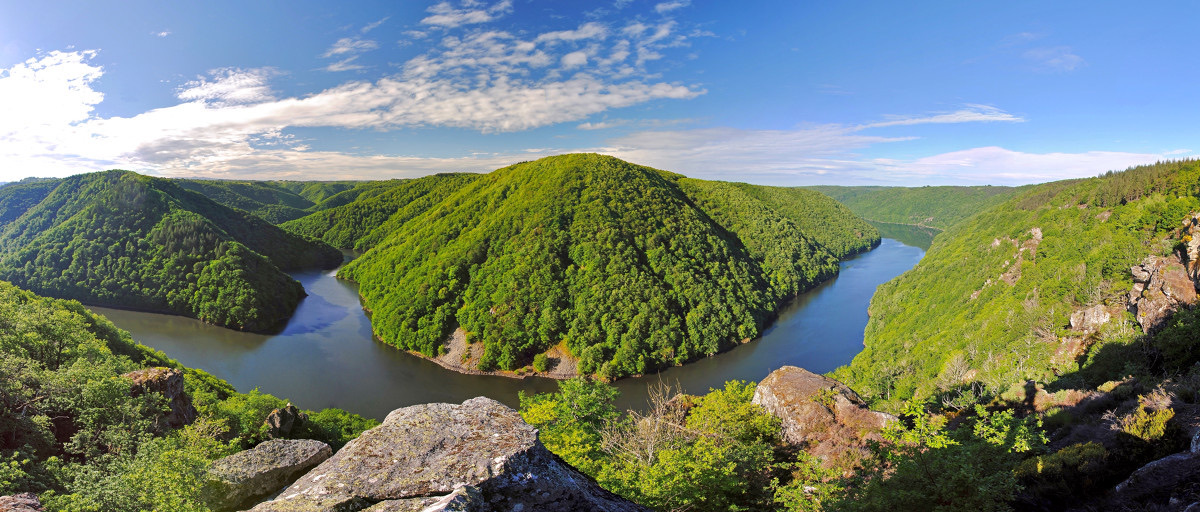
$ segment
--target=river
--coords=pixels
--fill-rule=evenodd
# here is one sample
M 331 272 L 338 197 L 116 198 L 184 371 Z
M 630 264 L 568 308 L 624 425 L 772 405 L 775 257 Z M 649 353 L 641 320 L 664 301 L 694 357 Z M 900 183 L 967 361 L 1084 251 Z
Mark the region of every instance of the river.
M 555 381 L 540 378 L 512 379 L 507 377 L 464 375 L 375 341 L 353 284 L 334 278 L 334 272 L 304 272 L 292 274 L 309 292 L 282 333 L 271 335 L 245 333 L 212 326 L 190 318 L 96 307 L 90 308 L 130 332 L 135 340 L 162 351 L 187 366 L 203 369 L 232 383 L 240 392 L 256 388 L 308 409 L 335 407 L 379 419 L 398 407 L 429 402 L 460 402 L 483 394 L 515 407 L 519 392 L 535 393 L 556 390 Z M 867 307 L 876 287 L 913 267 L 924 254 L 924 249 L 888 238 L 873 250 L 842 261 L 839 275 L 795 299 L 759 339 L 715 356 L 648 376 L 617 381 L 622 396 L 617 405 L 622 408 L 643 408 L 648 386 L 661 382 L 679 386 L 688 393 L 703 393 L 732 379 L 758 381 L 782 365 L 797 365 L 822 374 L 848 362 L 862 349 L 862 334 L 868 319 Z

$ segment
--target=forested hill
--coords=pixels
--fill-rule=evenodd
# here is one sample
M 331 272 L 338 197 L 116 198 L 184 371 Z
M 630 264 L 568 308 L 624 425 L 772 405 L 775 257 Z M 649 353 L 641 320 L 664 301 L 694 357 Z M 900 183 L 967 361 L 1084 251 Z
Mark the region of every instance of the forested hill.
M 340 181 L 245 181 L 181 179 L 174 182 L 181 187 L 196 192 L 222 205 L 247 211 L 272 223 L 277 224 L 302 217 L 316 211 L 348 203 L 361 195 L 376 193 L 396 184 L 401 180 L 370 182 Z
M 341 253 L 328 245 L 281 230 L 255 216 L 217 204 L 204 196 L 183 189 L 171 180 L 142 176 L 126 171 L 106 171 L 50 181 L 20 182 L 0 189 L 0 278 L 41 294 L 99 304 L 187 315 L 222 326 L 246 330 L 271 330 L 287 319 L 304 294 L 301 285 L 282 271 L 310 267 L 332 268 L 342 261 Z
M 844 204 L 856 214 L 866 219 L 880 222 L 926 226 L 944 230 L 974 214 L 1005 201 L 1027 187 L 969 186 L 884 187 L 880 186 L 814 186 L 805 188 L 818 191 Z
M 362 187 L 355 190 L 359 192 L 352 197 L 345 193 L 329 198 L 326 203 L 346 201 L 343 206 L 328 208 L 308 216 L 281 224 L 282 228 L 296 233 L 321 239 L 334 246 L 359 251 L 365 251 L 373 247 L 389 235 L 397 228 L 443 200 L 449 195 L 476 178 L 476 174 L 438 174 L 417 179 L 389 182 L 380 182 L 372 188 Z
M 1131 269 L 1150 256 L 1174 258 L 1172 252 L 1190 239 L 1179 232 L 1180 222 L 1200 209 L 1200 162 L 1184 161 L 1141 167 L 1092 179 L 1062 181 L 1033 186 L 938 235 L 930 249 L 916 268 L 879 287 L 871 303 L 864 350 L 848 365 L 834 374 L 867 398 L 896 411 L 905 399 L 998 393 L 1014 383 L 1059 381 L 1061 385 L 1092 386 L 1139 371 L 1162 370 L 1167 358 L 1152 345 L 1140 346 L 1141 327 L 1128 309 L 1133 281 Z M 1086 331 L 1078 325 L 1086 309 L 1091 317 L 1107 319 L 1099 330 Z M 1158 360 L 1154 363 L 1140 362 L 1144 356 Z
M 357 281 L 377 335 L 386 342 L 433 357 L 441 353 L 454 329 L 461 326 L 469 342 L 481 344 L 476 367 L 481 370 L 513 370 L 531 364 L 536 356 L 559 344 L 578 360 L 578 372 L 612 378 L 647 372 L 715 353 L 738 342 L 757 337 L 783 302 L 836 273 L 840 257 L 872 247 L 880 238 L 874 228 L 825 196 L 811 193 L 695 180 L 595 154 L 574 154 L 518 164 L 483 175 L 446 175 L 416 180 L 380 195 L 288 223 L 286 227 L 310 234 L 329 233 L 327 240 L 346 248 L 371 249 L 341 270 L 341 276 Z

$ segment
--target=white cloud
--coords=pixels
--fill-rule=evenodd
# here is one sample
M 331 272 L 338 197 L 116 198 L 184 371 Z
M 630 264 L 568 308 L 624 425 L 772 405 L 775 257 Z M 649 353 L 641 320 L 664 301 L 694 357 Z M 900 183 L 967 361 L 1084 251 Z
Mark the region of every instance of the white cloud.
M 437 26 L 447 28 L 454 28 L 462 25 L 483 23 L 495 20 L 512 11 L 512 0 L 502 0 L 494 5 L 484 8 L 480 8 L 479 2 L 469 0 L 464 2 L 464 8 L 456 9 L 450 2 L 446 1 L 436 4 L 427 9 L 431 15 L 421 20 L 422 24 Z
M 210 72 L 209 77 L 187 82 L 175 95 L 180 99 L 186 101 L 204 101 L 219 105 L 231 105 L 251 103 L 273 100 L 274 96 L 267 82 L 276 72 L 270 68 L 249 69 L 225 68 Z
M 322 59 L 345 54 L 354 54 L 375 49 L 379 47 L 378 42 L 371 40 L 366 40 L 355 38 L 341 38 L 332 45 L 326 52 L 321 55 Z
M 1029 153 L 1010 150 L 999 147 L 981 147 L 920 158 L 908 161 L 886 160 L 874 160 L 870 162 L 878 173 L 894 180 L 917 181 L 930 183 L 999 184 L 1016 184 L 1037 183 L 1072 178 L 1091 177 L 1112 170 L 1122 170 L 1132 166 L 1147 164 L 1164 159 L 1164 155 L 1155 154 L 1105 151 L 1093 151 L 1078 153 Z
M 377 28 L 387 21 L 391 17 L 385 17 L 375 22 L 370 23 L 366 25 L 360 29 L 360 33 L 365 34 L 376 28 Z
M 571 69 L 581 67 L 587 64 L 588 60 L 588 57 L 586 53 L 582 51 L 576 51 L 563 56 L 561 60 L 562 64 L 565 69 Z
M 682 8 L 690 5 L 690 0 L 675 0 L 667 2 L 659 3 L 655 5 L 655 11 L 662 14 Z
M 1057 46 L 1055 47 L 1046 47 L 1030 49 L 1023 54 L 1023 57 L 1033 62 L 1041 69 L 1051 71 L 1072 71 L 1084 65 L 1085 63 L 1084 59 L 1073 52 L 1072 48 L 1068 46 Z
M 51 130 L 88 119 L 96 105 L 103 100 L 103 94 L 90 88 L 94 82 L 102 76 L 103 69 L 90 63 L 97 53 L 93 50 L 70 52 L 53 51 L 38 58 L 31 58 L 8 69 L 0 69 L 0 131 L 0 136 L 45 128 Z
M 615 81 L 584 68 L 568 77 L 521 78 L 519 74 L 493 73 L 494 68 L 506 70 L 537 66 L 537 51 L 525 47 L 527 43 L 508 36 L 496 38 L 502 50 L 498 53 L 454 53 L 452 44 L 446 55 L 432 55 L 427 59 L 433 70 L 411 71 L 373 81 L 353 81 L 302 97 L 275 97 L 268 81 L 278 73 L 270 69 L 220 69 L 184 85 L 175 94 L 184 102 L 128 117 L 100 118 L 92 112 L 104 96 L 91 87 L 104 71 L 88 62 L 96 52 L 54 52 L 0 72 L 0 138 L 0 159 L 16 172 L 60 175 L 114 167 L 173 174 L 205 174 L 260 169 L 272 162 L 317 158 L 312 151 L 296 151 L 301 143 L 281 134 L 291 127 L 321 127 L 388 130 L 406 127 L 445 126 L 488 132 L 516 131 L 583 119 L 597 113 L 659 99 L 689 99 L 705 92 L 682 84 Z M 459 79 L 465 67 L 472 69 L 469 80 Z M 339 64 L 352 67 L 353 55 Z M 488 77 L 477 81 L 480 70 Z
M 323 69 L 330 72 L 338 72 L 363 69 L 366 67 L 358 64 L 354 64 L 354 62 L 358 57 L 356 54 L 328 65 Z
M 992 106 L 975 104 L 969 104 L 962 109 L 952 112 L 925 116 L 907 117 L 892 117 L 887 120 L 867 124 L 862 128 L 870 128 L 924 124 L 940 124 L 974 122 L 1025 122 L 1023 118 L 1010 114 Z
M 549 32 L 538 35 L 535 41 L 536 43 L 551 41 L 575 41 L 589 39 L 604 39 L 608 34 L 608 29 L 602 24 L 594 22 L 582 24 L 578 29 L 570 30 Z
M 164 31 L 151 32 L 151 35 L 162 38 L 164 38 L 170 35 L 172 31 L 166 30 L 162 30 Z

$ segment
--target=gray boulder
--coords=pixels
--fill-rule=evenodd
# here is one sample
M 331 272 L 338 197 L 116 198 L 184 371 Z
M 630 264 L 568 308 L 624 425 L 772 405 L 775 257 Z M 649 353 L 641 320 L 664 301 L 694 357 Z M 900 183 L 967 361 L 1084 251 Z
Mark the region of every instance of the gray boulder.
M 1096 332 L 1111 319 L 1112 315 L 1103 305 L 1098 304 L 1074 312 L 1070 317 L 1070 328 L 1076 331 L 1090 334 Z
M 417 510 L 532 511 L 608 510 L 613 511 L 632 511 L 644 509 L 599 487 L 594 481 L 558 459 L 538 441 L 536 429 L 524 422 L 515 410 L 482 396 L 460 404 L 428 404 L 396 409 L 377 427 L 367 431 L 281 493 L 275 500 L 257 505 L 253 511 L 311 511 L 336 512 Z
M 332 456 L 332 449 L 323 442 L 312 440 L 271 440 L 260 444 L 254 448 L 237 453 L 216 461 L 209 470 L 206 494 L 210 505 L 219 510 L 230 510 L 253 503 L 252 499 L 265 497 L 284 488 L 305 472 Z
M 753 401 L 781 420 L 783 441 L 800 446 L 813 455 L 826 460 L 837 457 L 849 450 L 864 450 L 868 439 L 881 440 L 878 433 L 888 422 L 897 419 L 889 414 L 870 410 L 855 392 L 840 382 L 793 366 L 785 366 L 769 374 L 756 388 Z
M 6 496 L 0 497 L 0 512 L 40 512 L 44 511 L 36 494 L 26 492 L 10 496 Z
M 1183 264 L 1177 258 L 1165 257 L 1149 257 L 1142 264 L 1130 268 L 1134 283 L 1130 291 L 1130 306 L 1144 332 L 1150 333 L 1159 328 L 1168 317 L 1183 306 L 1196 304 L 1197 296 L 1195 286 Z
M 1187 484 L 1200 481 L 1200 458 L 1189 452 L 1182 452 L 1153 461 L 1138 469 L 1114 489 L 1113 503 L 1131 503 L 1151 501 L 1165 501 Z

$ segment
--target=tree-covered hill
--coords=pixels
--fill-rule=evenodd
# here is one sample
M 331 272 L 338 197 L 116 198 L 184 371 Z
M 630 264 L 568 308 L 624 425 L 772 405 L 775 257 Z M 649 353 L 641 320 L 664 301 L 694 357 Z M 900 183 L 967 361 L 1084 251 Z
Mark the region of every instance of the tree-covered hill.
M 340 202 L 345 204 L 327 208 L 305 217 L 284 223 L 280 227 L 299 234 L 321 239 L 333 246 L 360 251 L 368 250 L 390 235 L 397 228 L 443 200 L 450 195 L 479 176 L 474 174 L 439 174 L 412 180 L 400 180 L 388 182 L 377 182 L 340 193 L 327 199 L 322 206 Z
M 0 213 L 5 221 L 0 227 L 0 278 L 43 294 L 98 304 L 187 315 L 225 327 L 247 330 L 271 330 L 286 320 L 304 295 L 301 285 L 282 271 L 310 267 L 332 268 L 341 262 L 341 252 L 323 243 L 288 233 L 255 216 L 223 206 L 199 194 L 182 189 L 174 181 L 143 176 L 125 171 L 106 171 L 45 182 L 0 187 Z
M 330 233 L 326 240 L 345 248 L 371 249 L 341 270 L 340 276 L 357 281 L 377 335 L 385 342 L 432 357 L 441 354 L 452 331 L 461 326 L 469 342 L 483 344 L 478 370 L 513 370 L 529 364 L 535 356 L 561 343 L 578 359 L 579 372 L 612 378 L 647 372 L 713 354 L 740 341 L 755 338 L 783 302 L 836 273 L 839 257 L 874 246 L 879 239 L 876 229 L 820 194 L 700 181 L 598 155 L 575 154 L 522 163 L 479 176 L 465 175 L 434 176 L 404 184 L 386 193 L 289 223 L 287 227 L 306 234 Z
M 181 179 L 175 181 L 179 186 L 205 196 L 222 205 L 243 210 L 262 218 L 273 224 L 278 224 L 305 216 L 313 212 L 346 204 L 362 196 L 380 193 L 402 180 L 374 181 L 248 181 Z
M 1141 329 L 1126 308 L 1133 282 L 1130 268 L 1150 256 L 1168 256 L 1177 247 L 1181 220 L 1200 209 L 1200 161 L 1181 161 L 1146 166 L 1091 179 L 1054 182 L 1022 189 L 1006 200 L 940 234 L 921 262 L 912 270 L 879 287 L 871 303 L 864 352 L 834 374 L 865 396 L 895 410 L 903 399 L 960 393 L 965 385 L 972 393 L 995 392 L 1025 379 L 1046 382 L 1056 375 L 1116 374 L 1131 360 L 1105 359 L 1102 354 L 1118 353 L 1114 347 L 1134 344 Z M 1095 305 L 1114 316 L 1099 332 L 1089 334 L 1069 329 L 1071 314 Z M 1117 365 L 1100 373 L 1098 366 Z
M 868 220 L 891 223 L 920 225 L 944 230 L 976 213 L 985 210 L 1010 198 L 1026 187 L 978 186 L 927 186 L 923 187 L 841 186 L 814 186 L 806 188 L 818 191 L 846 205 L 851 211 Z

